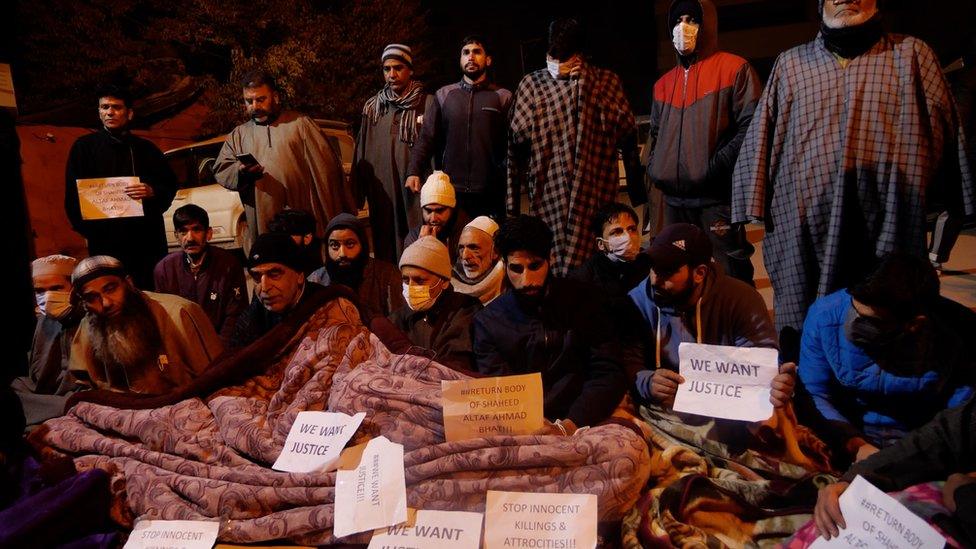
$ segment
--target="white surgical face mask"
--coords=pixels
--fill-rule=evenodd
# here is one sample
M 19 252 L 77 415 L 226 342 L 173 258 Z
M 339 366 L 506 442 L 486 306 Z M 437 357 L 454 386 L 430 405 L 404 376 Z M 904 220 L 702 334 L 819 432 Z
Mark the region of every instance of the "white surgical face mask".
M 687 55 L 695 51 L 699 28 L 699 24 L 691 24 L 683 22 L 679 22 L 673 29 L 673 44 L 678 53 L 682 55 Z
M 70 299 L 70 291 L 62 291 L 52 290 L 39 294 L 35 294 L 37 304 L 42 314 L 49 316 L 55 319 L 61 319 L 67 316 L 72 310 L 72 305 Z
M 560 73 L 559 68 L 560 70 L 560 64 L 558 60 L 547 59 L 546 63 L 547 69 L 553 78 L 559 78 Z
M 425 311 L 431 308 L 434 304 L 442 291 L 431 291 L 440 285 L 431 286 L 415 285 L 403 284 L 403 296 L 409 308 L 414 311 Z
M 605 244 L 606 253 L 611 260 L 617 262 L 630 262 L 634 260 L 639 252 L 640 248 L 640 242 L 638 236 L 626 233 L 618 235 L 612 236 L 608 239 L 601 239 Z

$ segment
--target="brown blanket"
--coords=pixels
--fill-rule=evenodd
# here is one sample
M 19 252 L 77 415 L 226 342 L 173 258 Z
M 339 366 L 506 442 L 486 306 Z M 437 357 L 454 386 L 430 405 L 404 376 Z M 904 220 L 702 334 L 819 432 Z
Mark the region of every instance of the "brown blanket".
M 463 376 L 423 357 L 392 354 L 362 326 L 354 306 L 345 299 L 333 299 L 315 312 L 265 370 L 240 385 L 218 390 L 204 400 L 194 398 L 154 409 L 124 410 L 87 402 L 76 405 L 67 416 L 48 422 L 38 437 L 54 451 L 73 455 L 78 469 L 101 468 L 113 474 L 114 518 L 126 527 L 137 517 L 172 519 L 221 518 L 220 541 L 243 543 L 283 539 L 309 545 L 332 544 L 334 474 L 290 474 L 268 469 L 280 451 L 297 413 L 306 409 L 368 413 L 357 440 L 381 433 L 404 445 L 408 505 L 426 509 L 483 510 L 486 490 L 586 492 L 598 495 L 602 519 L 617 520 L 634 505 L 650 471 L 647 443 L 629 428 L 614 424 L 597 427 L 575 437 L 497 437 L 445 444 L 438 401 L 440 381 Z M 369 533 L 345 538 L 342 542 L 366 542 Z

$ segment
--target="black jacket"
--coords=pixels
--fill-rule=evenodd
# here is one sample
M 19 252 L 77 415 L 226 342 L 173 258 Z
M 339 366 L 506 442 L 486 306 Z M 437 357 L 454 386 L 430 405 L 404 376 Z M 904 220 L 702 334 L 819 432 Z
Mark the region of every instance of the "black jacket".
M 633 262 L 614 262 L 602 252 L 598 252 L 583 264 L 571 271 L 568 278 L 596 286 L 601 289 L 604 296 L 609 300 L 624 299 L 631 290 L 649 276 L 651 265 L 651 258 L 646 254 L 641 252 Z
M 425 113 L 421 132 L 412 150 L 407 176 L 421 175 L 433 156 L 436 169 L 445 170 L 456 190 L 463 193 L 503 192 L 505 177 L 503 165 L 506 156 L 507 138 L 507 116 L 512 97 L 512 93 L 489 82 L 473 86 L 462 81 L 438 89 L 434 100 L 429 103 Z
M 595 288 L 572 280 L 551 278 L 541 304 L 535 307 L 523 304 L 513 291 L 503 293 L 475 317 L 475 354 L 478 372 L 491 376 L 534 373 L 542 373 L 545 414 L 550 420 L 569 418 L 578 426 L 591 426 L 605 420 L 617 406 L 627 390 L 627 380 L 621 365 L 611 327 Z
M 390 321 L 407 336 L 413 345 L 434 351 L 434 360 L 455 369 L 470 371 L 474 369 L 472 342 L 472 320 L 483 307 L 478 299 L 454 291 L 449 285 L 437 299 L 433 306 L 425 311 L 414 311 L 405 305 L 390 315 Z

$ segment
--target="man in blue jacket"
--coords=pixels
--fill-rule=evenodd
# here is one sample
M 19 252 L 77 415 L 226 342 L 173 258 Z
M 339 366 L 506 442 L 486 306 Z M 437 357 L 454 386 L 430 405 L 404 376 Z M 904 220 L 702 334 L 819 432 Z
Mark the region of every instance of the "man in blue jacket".
M 908 432 L 923 425 L 944 409 L 960 405 L 973 394 L 976 371 L 976 314 L 964 307 L 939 295 L 939 278 L 927 259 L 898 253 L 887 256 L 875 271 L 857 286 L 830 294 L 816 301 L 809 310 L 802 333 L 799 369 L 800 379 L 815 408 L 807 422 L 835 447 L 844 449 L 857 461 L 893 444 Z
M 460 65 L 463 75 L 459 82 L 442 87 L 436 92 L 435 100 L 428 103 L 421 132 L 413 148 L 407 173 L 406 186 L 419 193 L 421 185 L 420 176 L 434 157 L 435 168 L 449 174 L 457 192 L 458 207 L 472 218 L 483 215 L 499 218 L 504 212 L 505 173 L 504 169 L 507 141 L 507 115 L 512 97 L 511 91 L 499 87 L 489 80 L 487 71 L 493 61 L 484 39 L 478 36 L 468 36 L 461 41 Z

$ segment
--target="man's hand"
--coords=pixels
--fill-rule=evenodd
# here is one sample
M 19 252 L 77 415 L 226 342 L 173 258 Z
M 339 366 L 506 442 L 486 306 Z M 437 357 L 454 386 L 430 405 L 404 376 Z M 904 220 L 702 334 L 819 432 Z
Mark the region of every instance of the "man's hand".
M 661 405 L 669 408 L 673 406 L 674 400 L 678 389 L 678 385 L 685 382 L 683 377 L 676 372 L 664 368 L 660 368 L 654 371 L 651 386 L 651 398 Z
M 263 175 L 264 171 L 264 167 L 260 164 L 253 164 L 249 165 L 239 162 L 239 168 L 240 172 L 246 174 L 254 176 L 259 176 Z
M 790 401 L 794 393 L 795 382 L 796 364 L 792 362 L 783 363 L 779 368 L 779 373 L 772 380 L 771 386 L 770 401 L 775 408 L 785 407 Z
M 824 539 L 828 540 L 839 535 L 839 529 L 845 529 L 846 525 L 839 504 L 839 498 L 850 484 L 846 482 L 837 482 L 829 485 L 819 490 L 818 497 L 814 510 L 814 519 L 817 530 Z
M 878 452 L 879 450 L 876 446 L 866 443 L 857 449 L 854 462 L 858 462 L 865 459 L 871 455 Z
M 955 493 L 958 488 L 968 484 L 976 483 L 976 478 L 966 474 L 958 473 L 954 473 L 947 478 L 943 488 L 943 504 L 951 512 L 955 513 L 957 508 L 955 500 Z
M 408 176 L 404 184 L 404 187 L 409 189 L 416 193 L 420 193 L 421 183 L 419 176 Z
M 564 436 L 563 430 L 565 429 L 565 436 L 571 436 L 576 432 L 578 428 L 572 420 L 564 419 L 560 421 L 563 427 L 562 429 L 553 422 L 545 421 L 543 427 L 533 433 L 535 435 L 547 435 Z
M 155 195 L 153 188 L 147 184 L 140 182 L 130 183 L 126 184 L 124 191 L 128 197 L 138 200 L 139 199 L 151 198 Z
M 436 225 L 431 225 L 425 224 L 420 226 L 419 237 L 430 236 L 437 236 L 442 226 Z

